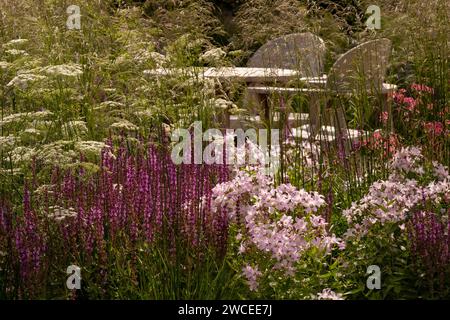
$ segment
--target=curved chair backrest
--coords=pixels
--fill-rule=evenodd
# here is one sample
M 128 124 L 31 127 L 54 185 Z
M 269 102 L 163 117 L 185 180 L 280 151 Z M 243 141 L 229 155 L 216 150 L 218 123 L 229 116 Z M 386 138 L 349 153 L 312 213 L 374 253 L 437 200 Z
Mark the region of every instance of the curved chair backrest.
M 297 69 L 301 76 L 307 77 L 320 76 L 323 72 L 324 59 L 326 51 L 326 47 L 324 42 L 320 37 L 308 32 L 306 33 L 298 33 L 286 35 L 272 40 L 260 47 L 250 59 L 246 66 L 251 67 L 272 68 Z
M 388 39 L 378 39 L 363 43 L 345 53 L 335 62 L 328 75 L 327 84 L 328 89 L 339 92 L 346 92 L 365 89 L 366 91 L 381 92 L 382 86 L 388 65 L 389 58 L 391 51 L 391 41 Z

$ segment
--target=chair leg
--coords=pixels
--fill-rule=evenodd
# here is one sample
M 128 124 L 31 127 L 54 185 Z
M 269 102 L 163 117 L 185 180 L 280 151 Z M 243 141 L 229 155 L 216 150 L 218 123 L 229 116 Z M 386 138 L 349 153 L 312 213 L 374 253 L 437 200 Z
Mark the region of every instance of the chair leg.
M 321 121 L 320 122 L 321 115 L 320 98 L 319 96 L 315 94 L 311 94 L 310 99 L 310 107 L 309 114 L 310 130 L 311 136 L 314 137 L 319 131 L 319 129 Z
M 279 121 L 280 127 L 283 131 L 283 133 L 287 138 L 287 136 L 290 132 L 289 114 L 291 111 L 290 104 L 291 102 L 289 98 L 285 98 L 281 94 L 279 98 L 280 100 Z
M 388 124 L 389 128 L 388 129 L 390 133 L 394 133 L 394 124 L 393 120 L 392 103 L 391 104 L 392 99 L 391 98 L 392 92 L 388 92 L 383 95 L 383 100 L 382 98 L 383 104 L 383 108 L 386 113 L 387 111 L 388 119 Z

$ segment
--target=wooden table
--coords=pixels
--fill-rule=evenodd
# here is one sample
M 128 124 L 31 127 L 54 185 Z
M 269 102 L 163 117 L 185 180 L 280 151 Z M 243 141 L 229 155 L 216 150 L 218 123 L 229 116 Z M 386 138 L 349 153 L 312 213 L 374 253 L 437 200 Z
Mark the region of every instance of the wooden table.
M 162 68 L 145 70 L 144 75 L 151 77 L 166 77 L 170 76 L 177 77 L 191 77 L 196 78 L 200 77 L 216 79 L 222 82 L 230 81 L 243 82 L 250 84 L 249 93 L 254 94 L 258 104 L 264 109 L 264 118 L 268 119 L 270 116 L 270 107 L 267 98 L 269 94 L 280 94 L 284 105 L 284 99 L 283 95 L 295 95 L 301 93 L 310 93 L 309 121 L 311 124 L 312 131 L 316 131 L 318 126 L 320 109 L 320 94 L 327 91 L 327 76 L 325 75 L 318 77 L 300 77 L 298 70 L 271 68 L 224 67 L 219 68 L 197 67 L 187 67 L 185 68 Z M 285 86 L 286 82 L 296 80 L 306 84 L 306 88 L 290 88 Z M 223 125 L 227 128 L 230 128 L 230 114 L 226 111 Z M 393 90 L 389 86 L 388 91 Z M 288 113 L 284 115 L 288 118 Z
M 202 67 L 188 67 L 184 68 L 161 68 L 145 70 L 144 75 L 151 77 L 181 77 L 185 76 L 195 78 L 201 77 L 208 78 L 217 79 L 222 82 L 230 81 L 243 82 L 254 85 L 256 84 L 264 86 L 269 85 L 282 85 L 292 80 L 297 80 L 314 85 L 325 81 L 321 78 L 312 78 L 300 77 L 299 71 L 290 69 L 268 68 L 229 67 L 214 68 Z M 257 95 L 258 102 L 264 110 L 264 116 L 267 118 L 270 112 L 267 100 L 263 95 Z M 230 115 L 225 111 L 224 125 L 230 127 Z
M 145 70 L 144 74 L 148 76 L 158 77 L 163 76 L 199 76 L 207 78 L 213 78 L 221 80 L 232 80 L 241 81 L 249 83 L 261 83 L 282 82 L 286 82 L 290 80 L 298 79 L 301 81 L 305 81 L 309 78 L 299 78 L 299 73 L 295 70 L 287 69 L 265 68 L 226 67 L 218 68 L 192 67 L 186 68 L 164 68 Z

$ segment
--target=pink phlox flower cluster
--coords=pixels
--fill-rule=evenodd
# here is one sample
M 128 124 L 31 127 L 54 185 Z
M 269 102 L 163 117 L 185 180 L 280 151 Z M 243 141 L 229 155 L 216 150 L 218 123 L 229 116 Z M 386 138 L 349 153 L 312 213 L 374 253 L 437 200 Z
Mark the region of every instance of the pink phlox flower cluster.
M 240 244 L 239 252 L 242 254 L 253 249 L 274 259 L 273 270 L 283 270 L 288 277 L 294 275 L 296 264 L 306 250 L 316 246 L 326 254 L 330 252 L 335 246 L 343 249 L 346 245 L 334 235 L 329 235 L 326 228 L 327 224 L 323 217 L 317 214 L 320 208 L 326 204 L 324 198 L 316 192 L 308 192 L 303 189 L 299 190 L 290 184 L 284 184 L 274 187 L 273 179 L 264 173 L 262 169 L 255 167 L 253 171 L 245 170 L 237 171 L 233 180 L 218 185 L 213 189 L 212 206 L 213 210 L 225 210 L 231 221 L 241 222 L 243 230 L 236 239 Z M 255 288 L 253 281 L 251 287 Z M 247 267 L 246 272 L 251 272 Z M 247 279 L 254 279 L 248 276 Z
M 420 149 L 414 147 L 404 148 L 395 154 L 390 164 L 391 168 L 394 172 L 389 176 L 388 180 L 377 181 L 371 185 L 368 192 L 363 198 L 356 202 L 352 203 L 351 207 L 343 211 L 343 214 L 350 226 L 344 237 L 347 239 L 365 235 L 372 225 L 379 224 L 403 222 L 409 216 L 413 209 L 419 207 L 426 201 L 430 200 L 437 204 L 443 201 L 450 202 L 450 178 L 448 170 L 446 167 L 436 162 L 432 163 L 431 175 L 435 180 L 428 183 L 420 183 L 416 180 L 407 178 L 405 175 L 412 172 L 418 174 L 422 178 L 426 176 L 425 165 L 425 161 Z
M 309 193 L 304 190 L 299 190 L 290 184 L 282 184 L 276 188 L 269 190 L 265 189 L 261 190 L 260 194 L 255 196 L 258 201 L 254 205 L 260 209 L 267 209 L 270 213 L 275 210 L 282 211 L 292 211 L 299 207 L 302 207 L 306 213 L 317 212 L 319 208 L 325 204 L 323 197 L 316 192 Z
M 317 294 L 317 299 L 320 300 L 344 300 L 343 295 L 339 293 L 335 293 L 335 292 L 328 288 L 324 289 L 323 290 L 323 291 Z
M 263 274 L 258 270 L 258 266 L 254 267 L 247 265 L 243 267 L 243 274 L 247 280 L 247 282 L 251 291 L 257 291 L 258 287 L 258 278 Z
M 343 211 L 344 216 L 352 227 L 347 231 L 346 236 L 350 237 L 356 234 L 361 236 L 365 234 L 371 226 L 379 222 L 381 223 L 402 221 L 405 217 L 408 211 L 419 201 L 421 201 L 421 194 L 416 181 L 412 180 L 408 180 L 403 183 L 397 182 L 388 181 L 378 181 L 371 185 L 368 193 L 361 199 L 357 202 L 354 202 L 350 208 Z
M 431 200 L 435 203 L 437 204 L 443 201 L 450 203 L 450 179 L 448 176 L 447 179 L 442 181 L 434 181 L 427 185 L 427 186 L 423 191 L 423 197 L 424 197 Z
M 434 161 L 432 162 L 434 175 L 436 176 L 439 181 L 443 181 L 447 179 L 449 179 L 450 176 L 448 168 L 445 166 L 436 161 Z
M 273 179 L 259 171 L 254 174 L 246 170 L 242 170 L 237 172 L 233 180 L 218 184 L 213 188 L 212 192 L 214 197 L 211 208 L 213 213 L 217 212 L 221 209 L 226 211 L 231 221 L 235 221 L 236 216 L 240 213 L 238 211 L 240 203 L 247 198 L 263 193 L 273 185 Z
M 390 168 L 396 173 L 408 173 L 412 172 L 420 175 L 424 174 L 424 170 L 423 165 L 424 158 L 421 152 L 420 148 L 414 147 L 404 147 L 394 155 L 392 161 L 391 159 Z

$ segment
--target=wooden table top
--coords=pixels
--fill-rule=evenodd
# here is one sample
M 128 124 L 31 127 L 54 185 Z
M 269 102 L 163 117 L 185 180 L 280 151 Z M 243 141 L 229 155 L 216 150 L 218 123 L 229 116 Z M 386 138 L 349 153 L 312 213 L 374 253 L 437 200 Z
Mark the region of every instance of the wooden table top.
M 299 74 L 298 71 L 289 69 L 265 68 L 228 67 L 216 68 L 194 67 L 190 67 L 186 68 L 163 68 L 147 70 L 143 71 L 145 75 L 157 77 L 162 76 L 180 75 L 179 76 L 185 75 L 192 76 L 202 76 L 206 78 L 215 78 L 223 80 L 239 80 L 247 82 L 254 82 L 279 81 L 284 82 L 295 79 L 304 80 L 308 78 L 299 78 Z

